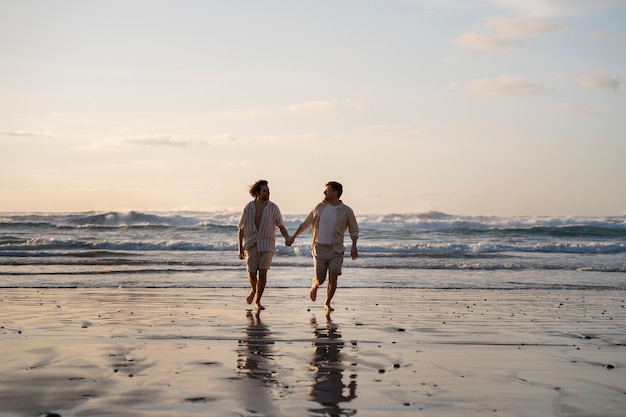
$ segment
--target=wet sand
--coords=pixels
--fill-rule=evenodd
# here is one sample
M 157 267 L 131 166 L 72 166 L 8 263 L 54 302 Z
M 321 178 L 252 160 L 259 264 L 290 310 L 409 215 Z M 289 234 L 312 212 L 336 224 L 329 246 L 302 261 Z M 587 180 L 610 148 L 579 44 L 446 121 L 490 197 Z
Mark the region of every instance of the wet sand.
M 335 311 L 327 317 L 323 309 L 323 287 L 315 304 L 308 299 L 308 289 L 276 289 L 268 286 L 264 300 L 266 310 L 256 315 L 245 302 L 246 289 L 0 289 L 0 416 L 27 416 L 373 416 L 621 416 L 626 408 L 626 291 L 569 290 L 540 291 L 337 289 Z

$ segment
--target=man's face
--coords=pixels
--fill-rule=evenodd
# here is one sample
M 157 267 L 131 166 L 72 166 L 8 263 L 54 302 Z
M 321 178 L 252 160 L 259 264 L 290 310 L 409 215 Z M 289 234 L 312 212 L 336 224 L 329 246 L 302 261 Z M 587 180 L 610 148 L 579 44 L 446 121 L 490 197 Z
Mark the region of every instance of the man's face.
M 327 186 L 325 190 L 324 189 L 325 201 L 333 200 L 336 196 L 336 193 L 331 186 Z
M 270 191 L 268 186 L 266 185 L 262 185 L 258 193 L 259 200 L 260 199 L 265 201 L 269 200 L 270 195 Z

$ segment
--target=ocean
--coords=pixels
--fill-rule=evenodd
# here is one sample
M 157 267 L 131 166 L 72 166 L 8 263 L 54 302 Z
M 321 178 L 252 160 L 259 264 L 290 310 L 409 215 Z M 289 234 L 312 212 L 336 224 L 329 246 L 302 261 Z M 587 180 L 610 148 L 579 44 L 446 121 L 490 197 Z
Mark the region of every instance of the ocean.
M 357 215 L 360 229 L 359 258 L 353 261 L 347 251 L 339 286 L 355 288 L 494 289 L 626 289 L 626 216 L 598 217 L 526 217 L 462 216 L 436 212 L 407 214 Z M 248 286 L 244 262 L 237 257 L 237 224 L 240 212 L 130 212 L 52 213 L 0 213 L 0 287 L 57 288 L 135 287 L 152 288 L 244 288 Z M 292 247 L 285 246 L 283 237 L 277 234 L 277 246 L 268 280 L 268 288 L 309 288 L 312 275 L 310 229 L 298 238 Z M 287 229 L 292 234 L 306 215 L 284 215 Z

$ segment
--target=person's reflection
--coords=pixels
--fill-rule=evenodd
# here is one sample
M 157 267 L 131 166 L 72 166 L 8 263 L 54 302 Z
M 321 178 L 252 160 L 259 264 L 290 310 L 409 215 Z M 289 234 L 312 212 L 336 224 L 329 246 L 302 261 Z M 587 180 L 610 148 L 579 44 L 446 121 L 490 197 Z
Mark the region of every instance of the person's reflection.
M 278 382 L 275 378 L 274 365 L 273 340 L 268 326 L 263 324 L 258 313 L 249 312 L 247 314 L 248 324 L 245 329 L 246 337 L 239 341 L 237 365 L 237 372 L 250 378 L 243 381 L 242 399 L 247 409 L 254 412 L 273 415 L 276 410 L 269 392 L 272 387 L 278 386 Z
M 340 408 L 340 403 L 349 402 L 356 397 L 356 374 L 351 374 L 348 385 L 343 384 L 343 376 L 344 368 L 341 351 L 344 347 L 344 343 L 338 330 L 338 326 L 331 321 L 330 316 L 326 316 L 326 325 L 318 325 L 314 317 L 311 321 L 314 335 L 314 351 L 311 369 L 314 373 L 314 380 L 310 393 L 311 399 L 317 402 L 323 407 L 312 412 L 330 416 L 347 416 L 356 414 L 356 410 L 352 409 Z
M 273 358 L 272 346 L 274 342 L 271 338 L 269 327 L 263 324 L 259 315 L 249 311 L 247 314 L 248 322 L 246 329 L 246 338 L 239 341 L 239 346 L 246 349 L 239 349 L 239 354 L 237 367 L 240 374 L 244 374 L 249 377 L 265 383 L 269 383 L 273 382 L 272 362 Z

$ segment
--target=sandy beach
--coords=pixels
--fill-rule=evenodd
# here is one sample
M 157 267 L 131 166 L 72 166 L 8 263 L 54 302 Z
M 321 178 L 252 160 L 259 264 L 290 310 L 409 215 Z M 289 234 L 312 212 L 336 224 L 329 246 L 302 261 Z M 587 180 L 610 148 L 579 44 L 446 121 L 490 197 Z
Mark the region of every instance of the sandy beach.
M 338 289 L 334 313 L 326 317 L 321 300 L 311 303 L 306 290 L 268 288 L 264 300 L 267 309 L 256 315 L 245 302 L 246 289 L 4 289 L 0 290 L 0 416 L 34 416 L 384 416 L 622 416 L 626 407 L 626 292 L 585 290 L 526 291 L 381 289 Z

